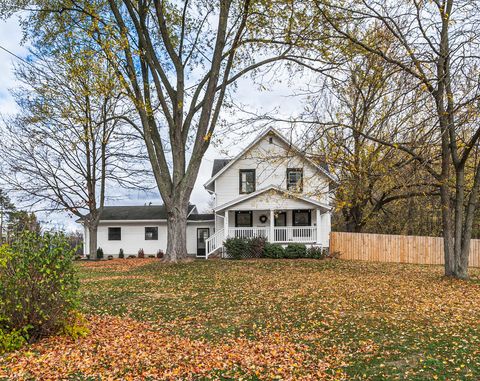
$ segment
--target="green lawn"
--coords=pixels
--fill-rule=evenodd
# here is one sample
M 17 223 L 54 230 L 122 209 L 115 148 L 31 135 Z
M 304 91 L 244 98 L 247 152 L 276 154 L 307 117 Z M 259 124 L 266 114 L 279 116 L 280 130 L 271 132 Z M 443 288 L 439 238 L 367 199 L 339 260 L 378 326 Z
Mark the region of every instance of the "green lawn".
M 262 380 L 274 379 L 397 380 L 480 380 L 480 272 L 472 269 L 472 281 L 457 281 L 441 278 L 441 267 L 333 261 L 298 260 L 204 261 L 167 265 L 154 260 L 116 260 L 79 266 L 83 311 L 91 321 L 91 336 L 73 343 L 63 338 L 49 339 L 0 362 L 0 375 L 20 377 L 18 369 L 30 369 L 23 376 L 36 377 L 35 368 L 75 380 L 121 379 L 229 379 Z

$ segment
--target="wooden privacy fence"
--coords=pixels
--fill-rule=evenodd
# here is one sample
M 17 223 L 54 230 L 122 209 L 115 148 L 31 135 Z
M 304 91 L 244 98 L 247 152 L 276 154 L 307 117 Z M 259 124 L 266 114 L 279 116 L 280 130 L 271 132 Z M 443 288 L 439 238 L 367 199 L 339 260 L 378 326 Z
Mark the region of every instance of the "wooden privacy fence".
M 444 264 L 443 242 L 443 238 L 437 237 L 373 234 L 359 233 L 332 232 L 330 238 L 330 251 L 340 253 L 342 259 L 373 261 L 378 262 L 388 262 L 422 264 L 435 264 L 439 265 Z M 471 242 L 470 258 L 469 265 L 473 267 L 480 267 L 480 240 L 476 239 Z

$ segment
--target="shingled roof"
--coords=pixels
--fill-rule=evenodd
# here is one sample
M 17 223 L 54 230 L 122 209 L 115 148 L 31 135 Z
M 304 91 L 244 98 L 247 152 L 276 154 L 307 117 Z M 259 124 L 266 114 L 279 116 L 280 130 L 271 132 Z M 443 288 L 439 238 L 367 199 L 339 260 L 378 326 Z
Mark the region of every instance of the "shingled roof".
M 231 159 L 214 159 L 211 178 L 212 177 L 215 176 L 219 171 L 231 161 Z
M 148 205 L 146 206 L 106 206 L 101 209 L 100 214 L 100 220 L 129 220 L 133 221 L 138 220 L 167 220 L 167 215 L 165 205 Z M 188 213 L 191 213 L 188 218 L 189 221 L 199 221 L 214 220 L 214 214 L 200 214 L 196 213 L 196 205 L 189 205 Z

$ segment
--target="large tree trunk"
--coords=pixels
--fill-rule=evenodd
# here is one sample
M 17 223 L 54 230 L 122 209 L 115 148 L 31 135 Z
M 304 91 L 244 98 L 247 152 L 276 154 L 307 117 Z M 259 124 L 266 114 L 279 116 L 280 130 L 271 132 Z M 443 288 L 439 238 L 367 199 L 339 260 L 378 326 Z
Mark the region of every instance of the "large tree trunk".
M 93 223 L 89 225 L 88 224 L 89 236 L 89 253 L 90 259 L 97 259 L 97 239 L 98 223 Z
M 166 261 L 171 262 L 175 262 L 187 258 L 186 235 L 188 209 L 188 201 L 181 203 L 173 203 L 173 205 L 166 205 L 167 211 L 167 248 L 165 258 Z
M 359 204 L 349 208 L 343 208 L 342 212 L 345 220 L 345 230 L 348 232 L 353 232 L 358 233 L 362 232 L 363 228 L 363 213 L 362 208 Z

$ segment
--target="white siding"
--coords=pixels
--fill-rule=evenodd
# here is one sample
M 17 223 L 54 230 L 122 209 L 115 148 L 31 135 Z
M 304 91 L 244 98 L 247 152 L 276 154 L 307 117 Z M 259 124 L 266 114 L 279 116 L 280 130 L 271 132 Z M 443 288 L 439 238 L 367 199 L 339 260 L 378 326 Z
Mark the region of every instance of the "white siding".
M 197 228 L 209 228 L 210 232 L 209 233 L 210 236 L 214 234 L 214 221 L 210 222 L 189 222 L 187 225 L 187 250 L 188 254 L 192 255 L 196 255 L 197 251 Z
M 125 256 L 132 255 L 138 255 L 139 249 L 143 248 L 146 256 L 151 255 L 155 255 L 159 249 L 166 251 L 167 233 L 167 228 L 165 222 L 152 221 L 151 223 L 126 222 L 116 223 L 113 221 L 109 222 L 101 222 L 98 228 L 97 239 L 97 245 L 103 249 L 105 258 L 109 255 L 118 256 L 120 249 L 123 249 Z M 108 240 L 108 227 L 121 227 L 121 240 Z M 158 227 L 158 240 L 145 240 L 145 227 Z
M 255 227 L 266 227 L 270 226 L 270 217 L 269 210 L 252 210 L 252 225 Z M 311 204 L 310 206 L 298 209 L 311 209 L 311 225 L 316 227 L 316 214 L 315 209 L 312 209 Z M 292 210 L 283 210 L 286 214 L 286 218 L 287 226 L 293 226 L 292 221 L 293 219 L 292 214 Z M 229 227 L 235 227 L 235 211 L 231 210 L 229 213 Z M 263 215 L 267 216 L 267 221 L 264 223 L 260 222 L 260 216 Z
M 317 241 L 324 247 L 329 247 L 329 241 L 331 229 L 331 213 L 329 212 L 330 213 L 325 213 L 320 216 L 320 224 L 321 232 L 320 237 Z
M 310 203 L 296 198 L 290 197 L 280 194 L 274 190 L 271 190 L 234 205 L 231 209 L 240 210 L 252 210 L 259 209 L 268 210 L 272 209 L 276 210 L 291 209 L 310 209 L 315 207 Z
M 307 197 L 319 200 L 327 204 L 328 202 L 328 178 L 311 164 L 299 155 L 293 152 L 278 138 L 274 136 L 272 143 L 269 143 L 269 136 L 266 136 L 258 142 L 241 158 L 235 162 L 222 174 L 215 180 L 216 206 L 218 206 L 242 196 L 239 192 L 239 169 L 256 169 L 256 190 L 265 188 L 271 185 L 286 189 L 286 174 L 287 168 L 303 168 L 303 195 Z
M 97 235 L 98 239 L 98 247 L 102 248 L 104 252 L 104 257 L 111 255 L 118 258 L 119 250 L 123 248 L 125 256 L 132 255 L 138 255 L 139 249 L 143 248 L 146 256 L 151 255 L 155 255 L 159 249 L 166 251 L 167 243 L 167 227 L 166 222 L 152 221 L 151 223 L 147 222 L 126 222 L 116 223 L 112 221 L 110 222 L 101 222 L 99 226 Z M 214 223 L 213 222 L 189 222 L 187 225 L 187 250 L 188 254 L 196 254 L 196 246 L 197 228 L 203 227 L 210 228 L 210 234 L 213 234 L 214 228 Z M 122 228 L 120 241 L 112 241 L 108 240 L 108 227 L 118 227 Z M 145 240 L 145 227 L 158 227 L 158 240 Z M 88 235 L 84 236 L 88 239 Z

